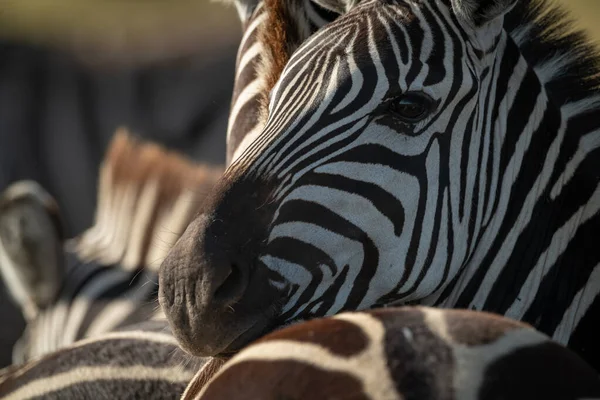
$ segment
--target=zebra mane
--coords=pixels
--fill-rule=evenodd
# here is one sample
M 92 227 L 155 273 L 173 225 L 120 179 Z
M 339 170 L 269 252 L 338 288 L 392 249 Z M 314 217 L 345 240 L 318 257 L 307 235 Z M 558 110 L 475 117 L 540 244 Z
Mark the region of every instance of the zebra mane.
M 157 269 L 168 251 L 181 235 L 198 210 L 199 204 L 222 174 L 222 168 L 192 163 L 176 153 L 167 150 L 156 144 L 134 138 L 125 128 L 119 128 L 112 140 L 100 169 L 97 198 L 97 205 L 94 225 L 78 237 L 69 241 L 68 245 L 84 262 L 96 261 L 106 265 L 120 263 L 126 270 L 142 267 Z
M 259 34 L 265 46 L 266 52 L 263 63 L 263 70 L 266 72 L 265 77 L 267 92 L 271 90 L 281 74 L 293 50 L 293 44 L 298 42 L 297 28 L 295 19 L 289 2 L 285 1 L 271 0 L 265 0 L 265 7 L 267 11 L 267 20 L 261 29 Z M 269 68 L 264 64 L 269 64 Z
M 582 100 L 588 100 L 578 107 L 580 112 L 600 107 L 600 96 L 595 92 L 600 86 L 600 53 L 588 38 L 586 32 L 574 28 L 574 21 L 568 12 L 561 7 L 546 0 L 518 1 L 512 11 L 505 16 L 504 28 L 520 49 L 523 56 L 536 73 L 545 88 L 550 99 L 559 107 Z
M 298 1 L 264 0 L 264 5 L 268 19 L 261 26 L 258 33 L 260 41 L 263 45 L 265 50 L 261 59 L 258 75 L 264 78 L 264 89 L 261 93 L 261 116 L 266 117 L 269 94 L 281 75 L 291 55 L 312 33 L 305 14 L 304 6 L 305 2 Z

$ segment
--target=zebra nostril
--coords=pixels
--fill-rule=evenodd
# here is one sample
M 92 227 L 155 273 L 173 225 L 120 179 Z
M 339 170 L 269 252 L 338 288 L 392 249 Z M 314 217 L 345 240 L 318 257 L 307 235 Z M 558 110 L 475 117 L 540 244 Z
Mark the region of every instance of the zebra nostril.
M 229 273 L 223 282 L 218 286 L 213 295 L 213 299 L 216 303 L 220 303 L 226 306 L 231 305 L 239 300 L 242 296 L 248 284 L 248 275 L 246 270 L 242 268 L 237 264 L 233 263 Z

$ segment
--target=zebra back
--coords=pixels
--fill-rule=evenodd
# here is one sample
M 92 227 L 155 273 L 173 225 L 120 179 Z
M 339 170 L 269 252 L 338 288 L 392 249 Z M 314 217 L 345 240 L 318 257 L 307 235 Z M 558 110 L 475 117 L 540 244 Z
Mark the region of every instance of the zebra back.
M 94 225 L 79 236 L 69 241 L 66 245 L 84 262 L 96 261 L 106 265 L 119 264 L 123 268 L 131 270 L 141 266 L 156 272 L 166 254 L 181 235 L 191 220 L 199 210 L 200 204 L 223 173 L 222 167 L 193 163 L 180 154 L 166 149 L 158 144 L 137 138 L 122 128 L 117 130 L 100 168 L 98 187 L 97 205 Z
M 121 330 L 103 334 L 90 339 L 82 340 L 21 366 L 13 366 L 0 371 L 0 398 L 7 400 L 46 399 L 76 400 L 85 399 L 179 399 L 191 377 L 206 360 L 191 359 L 181 351 L 164 321 L 151 321 L 130 326 Z
M 211 366 L 207 365 L 190 382 L 181 400 L 262 399 L 347 399 L 383 400 L 418 399 L 441 400 L 462 399 L 523 399 L 540 398 L 557 399 L 596 398 L 600 395 L 600 378 L 594 369 L 573 353 L 527 325 L 493 314 L 463 310 L 445 310 L 423 307 L 402 307 L 360 312 L 343 313 L 336 316 L 293 325 L 265 336 L 247 347 L 222 366 L 218 372 L 205 371 Z M 204 385 L 208 375 L 211 381 Z

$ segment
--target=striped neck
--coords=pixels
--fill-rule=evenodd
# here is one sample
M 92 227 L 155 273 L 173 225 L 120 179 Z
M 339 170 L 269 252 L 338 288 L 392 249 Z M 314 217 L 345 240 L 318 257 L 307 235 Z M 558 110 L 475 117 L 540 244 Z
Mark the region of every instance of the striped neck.
M 600 97 L 593 88 L 598 78 L 590 74 L 597 69 L 596 53 L 576 36 L 569 37 L 562 43 L 554 43 L 552 57 L 544 52 L 544 38 L 533 33 L 560 31 L 557 21 L 551 22 L 558 12 L 550 11 L 549 21 L 535 25 L 528 21 L 517 22 L 524 10 L 518 9 L 507 17 L 505 24 L 509 35 L 496 61 L 490 68 L 490 76 L 496 75 L 494 86 L 488 90 L 496 95 L 497 112 L 486 122 L 489 127 L 482 138 L 473 138 L 471 150 L 494 149 L 479 164 L 479 169 L 465 195 L 480 201 L 480 206 L 464 219 L 470 224 L 468 248 L 460 249 L 468 255 L 467 262 L 454 267 L 463 269 L 444 291 L 426 299 L 425 303 L 450 307 L 492 311 L 530 323 L 562 343 L 568 343 L 573 333 L 599 307 L 600 279 L 600 257 L 595 249 L 594 238 L 600 237 L 600 188 L 598 175 L 589 172 L 600 169 Z M 570 70 L 587 71 L 591 77 L 568 74 Z
M 305 39 L 321 27 L 336 18 L 336 14 L 323 8 L 309 0 L 295 2 L 272 0 L 265 0 L 258 3 L 253 11 L 241 14 L 244 31 L 238 51 L 236 63 L 236 74 L 227 131 L 227 166 L 236 160 L 260 134 L 266 122 L 268 111 L 269 95 L 291 55 Z M 242 16 L 248 14 L 247 20 Z

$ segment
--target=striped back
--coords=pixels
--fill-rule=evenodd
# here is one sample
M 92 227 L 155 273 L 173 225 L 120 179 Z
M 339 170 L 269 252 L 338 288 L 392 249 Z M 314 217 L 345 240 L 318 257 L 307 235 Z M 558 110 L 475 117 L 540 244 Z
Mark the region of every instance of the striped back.
M 460 310 L 443 310 L 419 307 L 381 309 L 376 311 L 343 313 L 333 317 L 296 324 L 270 334 L 247 347 L 222 366 L 216 374 L 206 365 L 189 384 L 181 400 L 259 399 L 263 400 L 292 399 L 428 400 L 509 399 L 571 399 L 598 398 L 600 394 L 600 378 L 594 369 L 573 353 L 527 325 L 488 313 Z M 209 384 L 202 383 L 213 374 Z
M 198 359 L 192 360 L 181 351 L 164 321 L 153 321 L 130 326 L 124 329 L 104 334 L 72 344 L 22 366 L 10 367 L 0 371 L 0 398 L 7 400 L 51 399 L 70 400 L 93 399 L 103 400 L 116 399 L 179 399 L 194 372 L 206 361 Z
M 108 265 L 117 263 L 130 270 L 142 267 L 157 271 L 165 255 L 181 235 L 190 221 L 197 213 L 201 204 L 223 172 L 223 168 L 193 163 L 178 153 L 170 151 L 156 144 L 136 138 L 123 128 L 118 130 L 100 167 L 96 213 L 94 225 L 76 238 L 66 244 L 84 262 L 96 261 Z
M 63 286 L 54 302 L 39 312 L 33 319 L 29 320 L 22 335 L 13 348 L 13 363 L 19 364 L 53 352 L 85 338 L 91 338 L 133 323 L 159 318 L 163 315 L 157 305 L 157 274 L 144 268 L 128 270 L 118 265 L 105 265 L 94 262 L 82 262 L 76 255 L 66 252 L 68 271 L 63 278 Z

